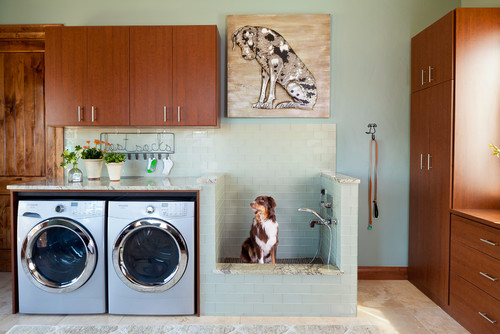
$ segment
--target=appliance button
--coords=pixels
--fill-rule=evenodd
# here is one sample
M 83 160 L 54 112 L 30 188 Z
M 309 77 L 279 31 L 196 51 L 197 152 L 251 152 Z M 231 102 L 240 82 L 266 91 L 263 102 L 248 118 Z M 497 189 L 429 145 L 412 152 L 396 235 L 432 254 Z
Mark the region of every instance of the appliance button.
M 155 210 L 153 206 L 149 206 L 146 208 L 146 212 L 150 214 L 154 213 Z
M 62 213 L 64 210 L 64 206 L 62 205 L 58 205 L 55 207 L 55 211 L 58 213 Z

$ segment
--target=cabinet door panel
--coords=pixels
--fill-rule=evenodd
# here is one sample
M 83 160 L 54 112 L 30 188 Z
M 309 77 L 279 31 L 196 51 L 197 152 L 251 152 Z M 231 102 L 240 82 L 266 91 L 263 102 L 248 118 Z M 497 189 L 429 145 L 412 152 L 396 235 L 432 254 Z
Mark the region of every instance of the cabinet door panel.
M 129 27 L 109 27 L 88 27 L 88 84 L 87 113 L 90 113 L 90 124 L 98 126 L 108 125 L 129 125 Z M 92 106 L 95 110 L 92 116 Z
M 174 121 L 176 125 L 188 125 L 213 126 L 217 125 L 218 109 L 218 56 L 217 52 L 218 38 L 217 28 L 213 26 L 174 26 L 173 31 L 173 97 Z
M 0 176 L 39 176 L 44 175 L 44 93 L 44 53 L 12 52 L 14 53 L 0 53 Z
M 433 86 L 449 80 L 453 79 L 454 71 L 454 13 L 453 11 L 439 20 L 430 27 L 430 45 L 429 54 L 425 57 L 428 58 L 427 65 L 428 86 Z
M 46 113 L 46 121 L 49 126 L 68 126 L 89 125 L 90 116 L 89 111 L 85 108 L 87 97 L 87 27 L 48 27 L 46 30 L 46 44 L 45 61 L 46 77 L 45 81 Z M 78 111 L 80 106 L 80 120 Z
M 448 81 L 428 89 L 429 93 L 427 100 L 429 111 L 429 169 L 428 173 L 429 185 L 429 192 L 427 198 L 429 203 L 428 210 L 428 219 L 429 229 L 427 234 L 428 244 L 426 248 L 429 264 L 428 269 L 429 277 L 428 281 L 429 289 L 439 300 L 438 305 L 448 305 L 449 251 L 451 195 L 451 174 L 452 116 L 453 81 Z
M 426 197 L 428 193 L 427 164 L 426 156 L 429 149 L 428 145 L 429 127 L 428 129 L 427 115 L 428 111 L 425 103 L 426 95 L 426 91 L 412 92 L 411 99 L 410 157 L 410 178 L 409 229 L 409 266 L 408 270 L 409 280 L 421 287 L 425 282 L 425 275 L 426 258 L 421 256 L 425 251 L 425 240 L 426 234 L 425 223 L 427 222 Z
M 454 49 L 454 12 L 451 12 L 412 38 L 411 45 L 411 88 L 413 92 L 442 83 L 442 82 L 453 79 L 453 75 L 454 65 L 453 61 Z
M 10 196 L 1 194 L 0 197 L 0 271 L 11 271 L 11 237 L 10 202 Z
M 172 27 L 168 26 L 132 26 L 130 32 L 130 124 L 136 126 L 146 126 L 165 125 L 173 123 L 172 112 Z

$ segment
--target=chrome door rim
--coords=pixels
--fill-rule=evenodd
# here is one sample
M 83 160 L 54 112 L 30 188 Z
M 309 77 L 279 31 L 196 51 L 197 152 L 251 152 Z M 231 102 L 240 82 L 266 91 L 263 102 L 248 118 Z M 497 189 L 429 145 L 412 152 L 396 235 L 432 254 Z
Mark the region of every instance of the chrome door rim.
M 113 266 L 117 275 L 125 285 L 134 290 L 141 292 L 148 292 L 153 293 L 166 291 L 176 285 L 183 275 L 187 267 L 188 259 L 188 252 L 186 243 L 181 233 L 173 226 L 167 222 L 159 219 L 151 218 L 146 219 L 139 219 L 127 225 L 118 235 L 114 243 L 112 253 L 112 258 Z M 123 259 L 123 249 L 129 237 L 136 231 L 149 227 L 156 228 L 170 235 L 176 242 L 179 253 L 179 263 L 174 272 L 167 277 L 162 284 L 150 284 L 145 282 L 141 282 L 135 279 L 128 271 Z
M 95 243 L 91 235 L 80 225 L 75 221 L 65 218 L 53 217 L 39 223 L 32 228 L 24 240 L 21 252 L 21 262 L 24 270 L 31 282 L 41 289 L 49 292 L 58 293 L 65 293 L 74 291 L 86 283 L 93 273 L 97 263 L 97 256 Z M 32 258 L 32 248 L 41 233 L 53 227 L 61 227 L 69 230 L 76 234 L 85 246 L 86 254 L 86 259 L 84 269 L 79 276 L 68 282 L 62 283 L 54 282 L 42 276 L 37 269 L 35 263 Z

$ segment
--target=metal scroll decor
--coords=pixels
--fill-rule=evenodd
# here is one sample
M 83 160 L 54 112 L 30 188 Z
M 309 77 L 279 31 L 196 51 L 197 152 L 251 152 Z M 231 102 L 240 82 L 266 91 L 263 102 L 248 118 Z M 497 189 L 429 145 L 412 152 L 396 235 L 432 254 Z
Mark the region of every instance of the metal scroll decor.
M 111 145 L 101 144 L 107 146 L 101 148 L 111 152 L 134 154 L 175 154 L 175 135 L 172 133 L 164 132 L 160 133 L 152 132 L 124 133 L 114 132 L 112 133 L 101 133 L 100 138 L 101 142 L 109 143 Z

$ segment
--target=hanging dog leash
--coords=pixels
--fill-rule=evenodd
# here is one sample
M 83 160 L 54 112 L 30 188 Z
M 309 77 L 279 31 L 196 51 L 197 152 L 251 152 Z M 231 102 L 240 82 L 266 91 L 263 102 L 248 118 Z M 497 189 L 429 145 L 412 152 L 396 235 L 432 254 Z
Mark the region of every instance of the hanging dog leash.
M 369 174 L 370 172 L 369 181 L 369 194 L 368 199 L 369 203 L 369 219 L 368 230 L 371 230 L 373 223 L 372 218 L 378 218 L 379 213 L 378 209 L 377 196 L 377 176 L 378 154 L 378 144 L 375 138 L 375 134 L 377 125 L 373 123 L 368 124 L 369 130 L 366 134 L 371 134 L 370 149 L 370 163 Z M 374 196 L 372 201 L 372 191 Z M 372 159 L 374 152 L 374 159 Z M 373 211 L 372 208 L 372 204 L 373 202 Z M 373 176 L 373 182 L 372 179 L 372 174 Z M 373 165 L 373 160 L 375 161 Z M 373 166 L 373 171 L 371 170 Z

